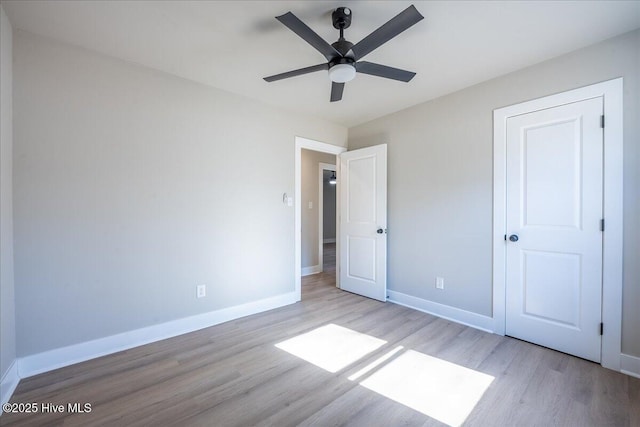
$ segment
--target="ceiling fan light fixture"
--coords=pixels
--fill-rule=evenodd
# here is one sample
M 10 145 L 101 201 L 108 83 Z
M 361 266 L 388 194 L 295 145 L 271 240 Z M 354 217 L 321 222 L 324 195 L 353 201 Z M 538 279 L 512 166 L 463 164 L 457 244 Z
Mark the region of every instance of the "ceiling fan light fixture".
M 332 171 L 332 174 L 329 180 L 329 184 L 334 185 L 338 184 L 337 183 L 337 178 L 335 174 L 335 171 Z
M 333 65 L 328 71 L 330 80 L 336 83 L 345 83 L 350 81 L 354 78 L 356 74 L 356 70 L 354 66 L 350 64 L 345 63 Z

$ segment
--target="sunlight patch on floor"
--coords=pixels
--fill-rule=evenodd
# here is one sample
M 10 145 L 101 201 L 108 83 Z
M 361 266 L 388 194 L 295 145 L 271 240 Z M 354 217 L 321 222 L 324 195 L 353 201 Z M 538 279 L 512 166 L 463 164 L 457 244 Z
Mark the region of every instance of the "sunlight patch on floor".
M 275 345 L 276 347 L 300 358 L 332 373 L 337 372 L 384 345 L 386 341 L 333 324 L 328 324 Z
M 360 384 L 366 388 L 451 426 L 459 426 L 464 422 L 493 380 L 493 376 L 479 372 L 433 357 L 412 350 L 408 350 L 381 368 L 364 380 Z

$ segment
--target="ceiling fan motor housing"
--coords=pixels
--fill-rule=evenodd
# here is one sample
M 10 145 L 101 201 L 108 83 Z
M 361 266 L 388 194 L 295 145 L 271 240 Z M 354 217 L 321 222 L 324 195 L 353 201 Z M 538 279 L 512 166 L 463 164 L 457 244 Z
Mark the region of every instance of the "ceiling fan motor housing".
M 350 8 L 342 7 L 338 7 L 332 14 L 332 19 L 334 28 L 339 29 L 346 29 L 351 25 L 352 13 Z
M 339 7 L 332 14 L 333 26 L 340 31 L 340 38 L 335 42 L 330 45 L 340 53 L 341 57 L 335 57 L 329 61 L 329 78 L 335 83 L 344 83 L 353 79 L 356 73 L 354 56 L 351 50 L 353 43 L 346 40 L 343 36 L 344 29 L 350 27 L 352 15 L 350 9 L 345 7 Z
M 350 55 L 348 55 L 353 45 L 354 44 L 350 42 L 343 38 L 340 38 L 339 40 L 331 44 L 331 46 L 335 48 L 342 56 L 353 56 L 353 55 L 352 51 Z

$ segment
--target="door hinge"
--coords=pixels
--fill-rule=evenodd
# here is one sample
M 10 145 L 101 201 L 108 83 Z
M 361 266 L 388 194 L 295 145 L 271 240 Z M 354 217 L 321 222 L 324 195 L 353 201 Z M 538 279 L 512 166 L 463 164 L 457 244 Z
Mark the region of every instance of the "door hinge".
M 603 323 L 600 323 L 600 335 L 603 335 L 603 329 L 604 331 Z
M 605 230 L 605 221 L 606 220 L 602 219 L 600 221 L 600 231 L 604 232 Z
M 603 115 L 601 115 L 600 122 L 600 127 L 603 128 L 605 127 L 605 116 Z

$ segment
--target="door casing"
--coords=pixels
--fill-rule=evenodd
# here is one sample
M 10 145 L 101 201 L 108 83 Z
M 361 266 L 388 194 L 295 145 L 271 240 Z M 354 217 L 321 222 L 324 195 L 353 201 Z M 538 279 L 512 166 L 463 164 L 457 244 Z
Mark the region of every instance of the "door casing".
M 603 208 L 605 223 L 605 230 L 603 238 L 603 271 L 602 316 L 604 327 L 601 366 L 618 371 L 621 367 L 621 331 L 622 309 L 623 203 L 623 77 L 612 80 L 506 107 L 494 110 L 493 208 L 493 307 L 494 333 L 505 335 L 506 271 L 506 246 L 504 238 L 506 232 L 506 134 L 507 118 L 556 106 L 603 96 L 605 121 L 604 134 L 604 157 Z

